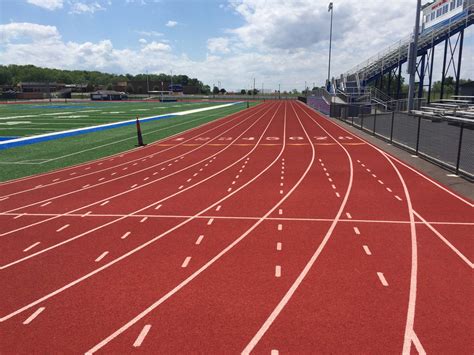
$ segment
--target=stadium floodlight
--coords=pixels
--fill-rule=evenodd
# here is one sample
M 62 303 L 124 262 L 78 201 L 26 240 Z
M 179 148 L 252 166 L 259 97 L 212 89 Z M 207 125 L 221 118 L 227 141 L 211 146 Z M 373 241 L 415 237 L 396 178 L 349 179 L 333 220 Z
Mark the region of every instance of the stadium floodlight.
M 330 80 L 331 63 L 331 59 L 332 41 L 332 37 L 333 19 L 333 4 L 334 3 L 330 2 L 328 8 L 328 12 L 331 12 L 330 23 L 330 32 L 329 51 L 329 56 L 328 71 L 328 75 L 327 82 L 329 86 Z

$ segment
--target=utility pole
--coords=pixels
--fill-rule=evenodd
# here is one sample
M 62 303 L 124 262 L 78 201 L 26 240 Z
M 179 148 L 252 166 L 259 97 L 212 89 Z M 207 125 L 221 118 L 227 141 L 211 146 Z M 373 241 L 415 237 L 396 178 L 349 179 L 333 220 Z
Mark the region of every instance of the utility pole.
M 415 83 L 416 69 L 417 53 L 418 43 L 419 27 L 421 7 L 421 0 L 417 0 L 416 17 L 414 30 L 413 37 L 413 41 L 410 43 L 408 57 L 409 61 L 408 62 L 408 74 L 410 75 L 409 80 L 408 105 L 408 111 L 410 112 L 414 107 L 414 95 Z
M 279 84 L 278 95 L 279 101 L 281 98 L 281 93 L 280 88 L 281 84 Z
M 333 4 L 334 3 L 330 2 L 328 8 L 328 12 L 331 12 L 330 25 L 330 33 L 329 50 L 329 54 L 328 73 L 327 83 L 329 86 L 330 80 L 331 64 L 331 60 L 332 42 L 332 38 L 333 18 Z
M 256 95 L 255 90 L 255 77 L 253 80 L 253 96 L 255 99 L 255 93 Z

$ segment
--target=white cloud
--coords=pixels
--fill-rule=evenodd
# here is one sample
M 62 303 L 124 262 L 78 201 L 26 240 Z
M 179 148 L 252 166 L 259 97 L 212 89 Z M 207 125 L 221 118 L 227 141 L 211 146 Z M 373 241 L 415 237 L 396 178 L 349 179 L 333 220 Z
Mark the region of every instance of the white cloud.
M 98 11 L 103 11 L 106 9 L 98 3 L 97 2 L 89 3 L 74 2 L 71 6 L 71 9 L 69 13 L 74 14 L 82 14 L 86 13 L 93 14 Z
M 165 26 L 170 27 L 174 27 L 178 25 L 178 22 L 173 20 L 169 20 L 165 25 Z
M 170 45 L 164 43 L 158 42 L 152 42 L 143 47 L 142 51 L 143 53 L 160 52 L 167 52 L 171 50 L 171 49 Z
M 58 31 L 56 27 L 54 26 L 43 25 L 31 23 L 11 23 L 9 24 L 4 24 L 0 25 L 0 43 L 6 43 L 19 41 L 36 42 L 54 41 L 59 40 L 60 36 Z
M 229 38 L 221 37 L 217 37 L 219 38 L 212 38 L 208 39 L 207 43 L 207 47 L 210 52 L 213 53 L 228 53 L 231 51 L 229 47 L 230 42 Z
M 147 40 L 143 38 L 140 38 L 139 41 L 139 43 L 144 44 L 148 43 L 147 42 Z
M 27 0 L 28 3 L 51 11 L 55 10 L 60 9 L 63 7 L 63 0 Z
M 134 31 L 137 33 L 143 36 L 152 37 L 159 37 L 163 36 L 163 33 L 162 33 L 155 31 Z

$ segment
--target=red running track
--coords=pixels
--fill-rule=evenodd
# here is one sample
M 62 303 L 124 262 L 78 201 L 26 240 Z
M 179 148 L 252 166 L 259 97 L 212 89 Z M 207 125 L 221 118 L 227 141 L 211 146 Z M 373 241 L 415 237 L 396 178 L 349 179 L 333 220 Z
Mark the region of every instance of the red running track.
M 280 101 L 257 106 L 140 149 L 85 164 L 0 185 L 1 258 L 0 353 L 117 352 L 296 353 L 473 353 L 472 271 L 473 267 L 473 204 L 298 102 Z

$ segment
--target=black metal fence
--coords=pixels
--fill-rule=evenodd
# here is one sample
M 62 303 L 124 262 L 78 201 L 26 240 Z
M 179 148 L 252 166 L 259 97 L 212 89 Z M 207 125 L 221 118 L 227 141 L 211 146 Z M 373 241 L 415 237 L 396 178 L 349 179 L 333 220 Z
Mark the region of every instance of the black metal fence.
M 331 105 L 331 116 L 393 144 L 432 162 L 469 180 L 474 182 L 474 122 L 449 121 L 442 119 L 432 119 L 397 111 L 389 112 L 381 112 L 371 107 L 355 105 L 343 105 L 347 107 L 336 107 L 341 105 Z

